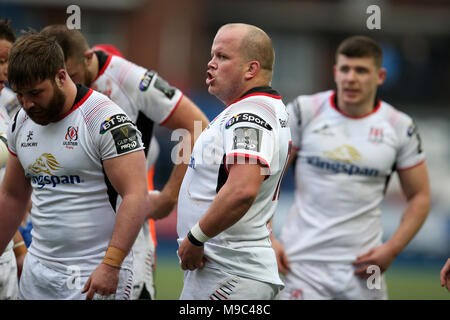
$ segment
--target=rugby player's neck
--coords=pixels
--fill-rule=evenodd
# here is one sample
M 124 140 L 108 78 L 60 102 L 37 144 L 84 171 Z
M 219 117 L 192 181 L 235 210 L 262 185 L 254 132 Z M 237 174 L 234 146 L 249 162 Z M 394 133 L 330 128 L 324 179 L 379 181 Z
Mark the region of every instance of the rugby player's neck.
M 77 89 L 75 84 L 70 80 L 64 86 L 63 90 L 66 97 L 64 106 L 62 112 L 61 110 L 61 115 L 66 115 L 73 107 L 77 93 Z
M 97 56 L 95 53 L 92 55 L 92 59 L 90 64 L 89 64 L 87 69 L 91 76 L 91 79 L 96 79 L 100 71 L 99 68 L 99 61 Z
M 362 117 L 369 114 L 373 112 L 376 107 L 377 103 L 375 97 L 359 103 L 351 103 L 345 102 L 338 96 L 336 100 L 336 108 L 340 110 L 343 113 L 351 117 Z

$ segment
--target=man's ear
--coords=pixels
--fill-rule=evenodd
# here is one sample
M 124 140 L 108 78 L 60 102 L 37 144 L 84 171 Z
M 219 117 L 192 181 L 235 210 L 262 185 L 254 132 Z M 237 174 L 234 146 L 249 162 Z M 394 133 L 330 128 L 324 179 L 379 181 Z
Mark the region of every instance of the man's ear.
M 259 62 L 257 61 L 250 61 L 247 65 L 247 69 L 244 76 L 245 80 L 249 80 L 255 77 L 259 72 L 261 67 Z
M 386 76 L 387 72 L 385 68 L 380 68 L 378 72 L 378 78 L 377 85 L 379 86 L 383 84 L 386 78 Z
M 84 55 L 86 59 L 86 64 L 89 65 L 92 61 L 92 59 L 94 54 L 94 50 L 90 49 L 86 51 L 85 51 Z
M 64 85 L 67 79 L 67 71 L 64 69 L 59 69 L 56 74 L 55 77 L 55 82 L 59 89 L 61 89 Z

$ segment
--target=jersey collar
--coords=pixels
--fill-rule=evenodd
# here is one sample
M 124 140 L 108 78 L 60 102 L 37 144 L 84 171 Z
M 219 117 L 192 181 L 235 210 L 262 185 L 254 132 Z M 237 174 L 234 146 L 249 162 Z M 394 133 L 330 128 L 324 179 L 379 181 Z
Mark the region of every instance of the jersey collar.
M 94 51 L 98 59 L 99 64 L 98 66 L 99 68 L 98 73 L 97 75 L 93 81 L 94 82 L 102 75 L 108 66 L 113 56 L 106 53 L 103 51 Z
M 378 96 L 375 97 L 374 106 L 373 110 L 369 113 L 361 116 L 351 116 L 346 114 L 338 107 L 337 102 L 337 95 L 336 91 L 333 91 L 332 95 L 330 97 L 330 103 L 333 108 L 341 114 L 346 117 L 354 119 L 359 119 L 367 117 L 377 112 L 381 105 L 381 99 L 378 98 Z
M 275 90 L 269 86 L 263 86 L 259 87 L 256 87 L 249 90 L 245 93 L 238 99 L 230 104 L 228 106 L 251 96 L 267 96 L 276 99 L 281 99 L 281 95 Z
M 77 91 L 75 99 L 73 104 L 70 110 L 65 114 L 55 121 L 53 122 L 57 122 L 65 118 L 83 104 L 91 94 L 92 94 L 93 90 L 82 85 L 78 84 L 76 84 Z

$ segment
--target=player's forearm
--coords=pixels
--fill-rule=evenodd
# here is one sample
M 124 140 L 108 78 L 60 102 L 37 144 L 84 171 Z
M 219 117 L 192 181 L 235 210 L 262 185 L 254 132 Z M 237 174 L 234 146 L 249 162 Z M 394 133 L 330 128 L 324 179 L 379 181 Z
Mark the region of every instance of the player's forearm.
M 25 201 L 8 196 L 6 193 L 0 191 L 0 253 L 4 251 L 9 242 L 13 237 L 19 226 L 21 224 L 22 220 L 25 215 L 27 207 L 27 201 Z
M 136 195 L 133 194 L 124 196 L 118 211 L 115 225 L 109 246 L 117 248 L 127 253 L 128 253 L 134 243 L 140 229 L 144 221 L 145 214 L 149 209 L 148 194 Z
M 167 182 L 161 191 L 162 194 L 164 194 L 174 207 L 176 203 L 178 198 L 179 190 L 183 180 L 185 173 L 187 169 L 187 164 L 181 163 L 174 166 L 170 176 Z
M 402 251 L 418 232 L 424 223 L 428 215 L 430 208 L 430 199 L 429 195 L 425 193 L 421 193 L 411 198 L 405 211 L 403 214 L 400 224 L 397 230 L 387 242 L 388 245 L 392 248 L 396 255 L 397 255 Z
M 199 225 L 202 231 L 209 237 L 213 237 L 217 235 L 230 227 L 240 220 L 244 216 L 251 206 L 256 197 L 256 194 L 250 193 L 245 188 L 244 184 L 242 188 L 225 184 L 219 192 L 209 208 L 199 221 Z

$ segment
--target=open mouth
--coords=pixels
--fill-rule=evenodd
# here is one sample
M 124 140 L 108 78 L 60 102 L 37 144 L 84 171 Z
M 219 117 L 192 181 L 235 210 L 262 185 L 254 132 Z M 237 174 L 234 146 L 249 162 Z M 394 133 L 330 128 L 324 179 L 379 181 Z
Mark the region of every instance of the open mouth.
M 212 83 L 215 79 L 210 71 L 207 71 L 206 85 L 208 86 L 212 84 Z

